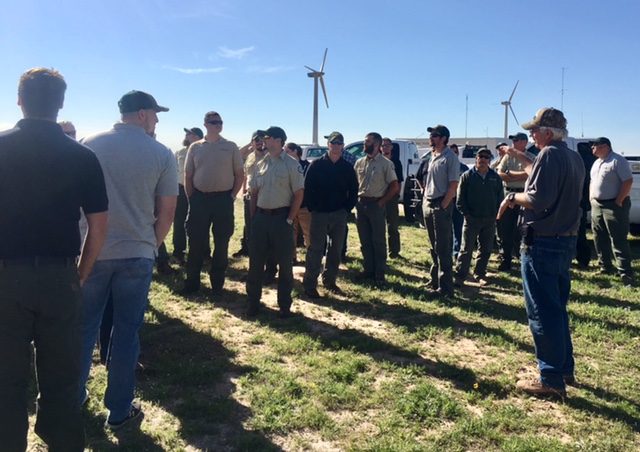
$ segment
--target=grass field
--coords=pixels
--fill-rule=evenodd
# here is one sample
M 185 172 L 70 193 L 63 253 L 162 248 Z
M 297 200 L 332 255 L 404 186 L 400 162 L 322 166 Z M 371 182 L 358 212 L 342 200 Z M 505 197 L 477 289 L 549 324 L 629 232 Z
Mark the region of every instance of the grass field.
M 566 402 L 539 400 L 514 391 L 517 379 L 538 374 L 522 298 L 519 271 L 492 274 L 487 288 L 470 283 L 452 301 L 427 301 L 420 286 L 425 280 L 428 249 L 426 231 L 402 224 L 403 259 L 389 260 L 388 286 L 382 288 L 354 282 L 353 277 L 362 267 L 355 225 L 350 225 L 348 254 L 352 259 L 342 270 L 338 283 L 348 296 L 326 296 L 312 303 L 301 298 L 301 267 L 296 267 L 293 318 L 276 318 L 275 285 L 265 290 L 263 300 L 269 309 L 254 320 L 244 319 L 245 291 L 241 279 L 249 265 L 246 258 L 232 259 L 223 296 L 212 296 L 204 272 L 202 293 L 186 299 L 171 292 L 181 286 L 181 277 L 154 277 L 146 321 L 141 331 L 142 350 L 137 392 L 146 416 L 139 428 L 131 425 L 113 434 L 102 427 L 107 413 L 102 403 L 107 371 L 95 361 L 89 385 L 91 397 L 84 411 L 90 451 L 493 451 L 640 451 L 640 296 L 636 288 L 622 287 L 615 277 L 596 276 L 594 261 L 589 272 L 572 269 L 573 289 L 569 307 L 575 352 L 578 387 L 569 387 Z M 236 205 L 236 230 L 230 252 L 239 249 L 241 204 Z M 37 438 L 31 433 L 29 450 L 45 450 Z M 640 256 L 640 240 L 631 240 L 636 265 Z M 497 264 L 493 258 L 488 271 L 495 271 Z

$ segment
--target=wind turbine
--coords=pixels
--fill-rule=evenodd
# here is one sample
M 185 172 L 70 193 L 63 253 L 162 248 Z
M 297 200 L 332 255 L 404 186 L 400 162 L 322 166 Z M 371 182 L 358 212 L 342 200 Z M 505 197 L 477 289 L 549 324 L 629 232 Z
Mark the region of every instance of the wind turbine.
M 325 72 L 323 72 L 325 64 L 328 48 L 325 51 L 323 60 L 321 65 L 319 71 L 314 70 L 308 66 L 303 66 L 311 71 L 307 76 L 314 79 L 314 98 L 313 121 L 313 133 L 312 137 L 313 145 L 318 145 L 318 81 L 320 81 L 326 104 L 327 108 L 329 107 L 326 91 L 323 78 Z
M 501 105 L 505 106 L 504 130 L 504 138 L 507 139 L 508 137 L 508 112 L 510 109 L 516 122 L 519 125 L 517 118 L 511 106 L 511 101 L 514 95 L 516 90 L 519 83 L 519 80 L 518 80 L 513 90 L 509 100 L 501 102 Z

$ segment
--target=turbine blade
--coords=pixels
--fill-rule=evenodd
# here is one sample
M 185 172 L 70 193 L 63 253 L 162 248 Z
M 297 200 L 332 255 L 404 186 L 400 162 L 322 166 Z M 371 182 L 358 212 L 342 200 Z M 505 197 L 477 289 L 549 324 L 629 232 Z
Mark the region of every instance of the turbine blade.
M 511 106 L 511 104 L 509 104 L 509 109 L 510 109 L 513 116 L 517 124 L 519 125 L 519 123 L 514 111 Z
M 306 66 L 303 66 L 312 72 L 316 73 L 320 71 L 317 71 L 313 69 L 308 66 L 304 65 Z
M 519 79 L 516 84 L 508 101 L 508 102 L 512 102 L 511 101 L 514 95 L 516 90 L 519 83 Z
M 321 77 L 319 78 L 326 104 L 327 108 L 329 108 L 328 100 L 325 87 L 324 81 L 323 77 Z
M 325 51 L 323 59 L 319 72 L 323 72 L 326 60 L 326 59 L 328 48 L 326 48 Z

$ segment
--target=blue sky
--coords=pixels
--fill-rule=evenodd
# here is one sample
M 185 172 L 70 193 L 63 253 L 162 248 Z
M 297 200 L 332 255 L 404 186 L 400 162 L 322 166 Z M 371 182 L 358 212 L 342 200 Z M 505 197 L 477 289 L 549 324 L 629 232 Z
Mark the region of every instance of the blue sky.
M 635 132 L 638 125 L 640 28 L 637 23 L 640 7 L 635 1 L 488 1 L 470 0 L 324 1 L 186 0 L 70 1 L 24 0 L 3 5 L 0 26 L 2 69 L 0 73 L 0 129 L 11 127 L 22 115 L 15 102 L 19 75 L 34 66 L 54 67 L 64 74 L 69 86 L 60 118 L 74 121 L 81 137 L 107 129 L 119 119 L 117 100 L 131 88 L 149 92 L 172 111 L 159 114 L 157 138 L 175 151 L 180 147 L 184 127 L 202 126 L 204 112 L 218 110 L 225 121 L 223 135 L 241 145 L 248 141 L 253 130 L 274 125 L 283 126 L 292 142 L 311 143 L 313 86 L 304 65 L 319 69 L 324 51 L 328 47 L 325 81 L 330 109 L 320 102 L 319 138 L 335 129 L 343 132 L 347 142 L 359 140 L 370 130 L 392 137 L 424 137 L 427 125 L 446 124 L 454 137 L 465 137 L 465 98 L 468 94 L 467 137 L 502 136 L 505 108 L 499 104 L 508 98 L 517 80 L 521 80 L 512 102 L 519 122 L 529 121 L 540 107 L 563 107 L 572 136 L 609 136 L 615 150 L 640 155 Z M 520 130 L 510 116 L 510 134 Z M 561 95 L 563 66 L 565 93 Z

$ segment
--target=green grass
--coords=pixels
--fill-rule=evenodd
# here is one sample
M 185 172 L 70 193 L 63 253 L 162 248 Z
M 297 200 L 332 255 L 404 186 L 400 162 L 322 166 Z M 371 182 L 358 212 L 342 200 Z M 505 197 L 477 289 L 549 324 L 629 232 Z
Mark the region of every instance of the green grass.
M 594 271 L 573 270 L 573 289 L 569 306 L 579 386 L 571 389 L 565 403 L 534 399 L 514 391 L 517 378 L 537 373 L 521 291 L 519 271 L 494 276 L 488 289 L 469 285 L 452 301 L 428 301 L 420 287 L 427 273 L 428 240 L 424 230 L 402 224 L 403 260 L 391 260 L 387 288 L 357 283 L 352 278 L 362 268 L 355 226 L 350 225 L 349 254 L 353 259 L 341 272 L 338 283 L 348 294 L 347 298 L 327 296 L 313 303 L 296 299 L 293 309 L 298 314 L 287 320 L 276 318 L 275 286 L 264 291 L 268 312 L 251 321 L 244 319 L 245 295 L 242 277 L 249 263 L 246 258 L 232 259 L 224 295 L 215 297 L 208 290 L 208 277 L 203 273 L 203 292 L 186 300 L 171 291 L 181 286 L 181 277 L 155 277 L 145 324 L 141 331 L 143 369 L 138 372 L 137 393 L 146 414 L 140 428 L 127 428 L 116 434 L 102 428 L 106 413 L 102 400 L 106 383 L 106 370 L 96 362 L 88 385 L 91 397 L 84 411 L 89 450 L 174 451 L 297 451 L 301 450 L 396 451 L 640 451 L 640 296 L 636 288 L 622 287 L 615 277 L 596 276 Z M 238 227 L 231 244 L 231 253 L 239 247 L 241 210 L 239 203 L 236 215 Z M 30 450 L 45 450 L 34 434 L 30 433 Z M 640 240 L 631 241 L 635 261 L 640 257 Z M 495 272 L 496 260 L 492 260 L 489 270 Z M 303 293 L 298 281 L 295 292 Z

